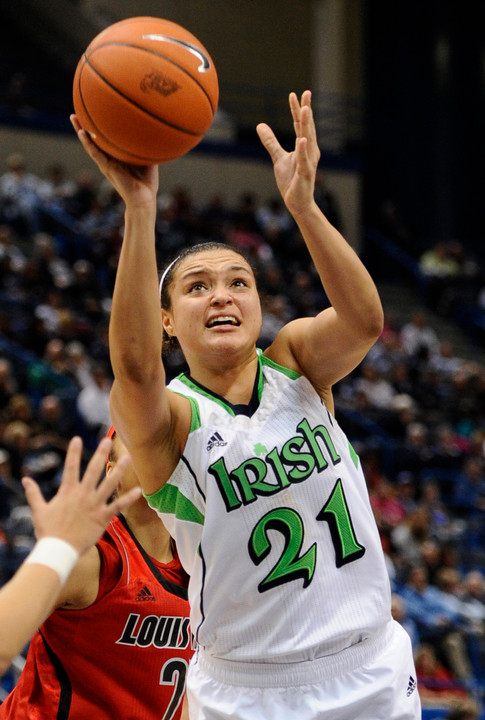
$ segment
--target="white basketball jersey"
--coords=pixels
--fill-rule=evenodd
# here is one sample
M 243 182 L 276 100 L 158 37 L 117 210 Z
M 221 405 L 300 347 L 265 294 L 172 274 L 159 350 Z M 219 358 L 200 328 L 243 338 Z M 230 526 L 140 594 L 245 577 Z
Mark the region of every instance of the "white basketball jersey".
M 333 654 L 370 636 L 391 619 L 389 582 L 381 544 L 359 459 L 336 421 L 306 378 L 260 356 L 257 383 L 259 405 L 250 417 L 239 413 L 226 401 L 183 375 L 170 382 L 170 389 L 189 398 L 192 404 L 192 426 L 182 457 L 166 486 L 148 498 L 175 539 L 183 566 L 190 575 L 189 593 L 192 629 L 200 646 L 209 654 L 228 660 L 278 663 L 299 662 Z

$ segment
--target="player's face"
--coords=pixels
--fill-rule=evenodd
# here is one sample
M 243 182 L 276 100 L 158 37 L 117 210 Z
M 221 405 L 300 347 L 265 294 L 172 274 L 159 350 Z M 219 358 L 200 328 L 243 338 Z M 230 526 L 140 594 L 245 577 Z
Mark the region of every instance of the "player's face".
M 183 260 L 176 269 L 171 289 L 171 309 L 162 311 L 163 325 L 169 335 L 175 335 L 189 364 L 202 354 L 226 357 L 242 348 L 254 346 L 260 332 L 262 319 L 260 301 L 253 272 L 243 257 L 229 249 L 216 249 L 190 255 Z
M 132 464 L 130 464 L 123 475 L 116 493 L 120 496 L 124 494 L 134 487 L 138 487 L 139 483 L 137 475 L 136 475 Z M 113 446 L 112 457 L 117 458 L 114 460 L 109 460 L 107 464 L 107 474 L 115 467 L 117 461 L 124 455 L 128 455 L 128 452 L 125 446 L 117 434 L 114 435 L 113 442 Z

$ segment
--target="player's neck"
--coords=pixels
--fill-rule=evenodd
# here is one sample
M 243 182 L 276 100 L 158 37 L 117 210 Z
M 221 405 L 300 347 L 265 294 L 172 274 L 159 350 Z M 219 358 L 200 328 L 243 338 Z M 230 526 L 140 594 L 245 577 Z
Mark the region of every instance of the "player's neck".
M 173 559 L 173 554 L 171 549 L 170 536 L 157 514 L 143 502 L 144 505 L 136 503 L 123 513 L 130 529 L 144 549 L 149 555 L 160 562 L 167 563 Z

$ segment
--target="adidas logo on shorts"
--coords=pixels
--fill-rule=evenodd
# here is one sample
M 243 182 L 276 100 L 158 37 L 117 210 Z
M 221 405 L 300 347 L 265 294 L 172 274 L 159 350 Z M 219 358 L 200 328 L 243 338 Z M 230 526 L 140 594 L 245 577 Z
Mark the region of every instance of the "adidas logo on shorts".
M 227 445 L 227 442 L 223 440 L 222 436 L 217 432 L 216 431 L 210 438 L 206 447 L 207 451 L 209 451 L 213 449 L 213 447 L 222 447 Z
M 408 697 L 416 690 L 417 684 L 416 680 L 411 676 L 409 676 L 408 686 L 407 691 L 406 693 Z

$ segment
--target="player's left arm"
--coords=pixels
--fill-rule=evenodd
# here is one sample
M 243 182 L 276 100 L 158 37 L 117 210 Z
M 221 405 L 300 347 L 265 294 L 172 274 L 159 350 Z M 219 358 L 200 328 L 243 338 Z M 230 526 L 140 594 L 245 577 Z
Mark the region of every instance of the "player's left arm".
M 383 311 L 375 284 L 358 256 L 336 228 L 329 222 L 316 203 L 314 197 L 315 178 L 320 156 L 311 104 L 311 93 L 305 90 L 300 103 L 294 93 L 290 94 L 290 105 L 296 137 L 295 149 L 288 153 L 282 148 L 271 129 L 265 124 L 260 124 L 257 129 L 262 142 L 271 156 L 278 188 L 302 235 L 331 305 L 315 317 L 296 320 L 284 327 L 266 354 L 276 361 L 295 367 L 308 377 L 321 394 L 328 393 L 332 385 L 350 372 L 364 357 L 381 333 L 383 324 Z

